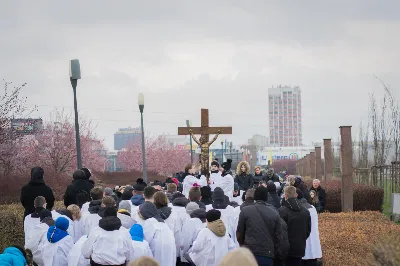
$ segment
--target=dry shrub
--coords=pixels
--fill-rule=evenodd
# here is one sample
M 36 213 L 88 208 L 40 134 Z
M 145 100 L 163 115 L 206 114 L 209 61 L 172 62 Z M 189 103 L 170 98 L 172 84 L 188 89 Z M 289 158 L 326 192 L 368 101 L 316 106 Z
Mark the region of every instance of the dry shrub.
M 382 211 L 383 200 L 384 198 L 384 190 L 380 188 L 373 186 L 357 184 L 354 184 L 353 191 L 353 211 Z M 325 189 L 326 193 L 326 210 L 330 212 L 335 213 L 341 212 L 341 181 L 330 181 L 326 182 L 321 182 L 321 186 Z M 307 187 L 311 188 L 312 184 L 312 180 L 306 178 L 305 182 Z
M 23 219 L 24 209 L 21 204 L 11 204 L 9 205 L 1 205 L 0 208 L 0 251 L 4 250 L 7 247 L 11 245 L 17 245 L 24 246 L 24 240 Z M 63 202 L 59 201 L 55 203 L 55 209 L 61 209 L 65 208 Z
M 135 171 L 133 172 L 114 172 L 98 173 L 94 173 L 96 180 L 101 180 L 103 183 L 113 185 L 113 186 L 118 185 L 123 185 L 132 184 L 132 185 L 136 183 L 136 179 L 143 176 L 142 172 Z M 167 177 L 150 172 L 147 173 L 148 178 L 148 182 L 151 182 L 156 180 L 160 181 L 164 181 Z
M 400 265 L 400 234 L 396 234 L 394 235 L 388 236 L 380 239 L 380 240 L 373 248 L 371 259 L 369 261 L 369 266 L 396 266 Z
M 373 253 L 373 248 L 380 238 L 392 235 L 400 235 L 400 226 L 393 223 L 385 216 L 379 212 L 366 211 L 364 212 L 336 213 L 323 213 L 319 215 L 319 227 L 323 256 L 323 261 L 324 265 L 341 266 L 348 266 L 368 265 L 368 262 Z

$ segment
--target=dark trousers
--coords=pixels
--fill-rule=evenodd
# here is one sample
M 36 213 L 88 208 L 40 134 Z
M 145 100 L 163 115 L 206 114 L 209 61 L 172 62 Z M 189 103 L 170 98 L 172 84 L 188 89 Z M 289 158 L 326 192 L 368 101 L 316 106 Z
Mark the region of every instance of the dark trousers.
M 90 265 L 93 266 L 105 266 L 107 265 L 102 265 L 95 262 L 91 259 L 90 260 Z M 118 266 L 126 266 L 126 263 L 119 265 L 115 265 Z
M 318 264 L 318 260 L 316 259 L 312 259 L 310 260 L 302 260 L 303 266 L 317 266 Z
M 259 266 L 274 266 L 273 259 L 268 257 L 260 256 L 255 256 L 257 262 Z
M 286 259 L 285 266 L 302 266 L 302 259 L 300 258 L 289 257 Z

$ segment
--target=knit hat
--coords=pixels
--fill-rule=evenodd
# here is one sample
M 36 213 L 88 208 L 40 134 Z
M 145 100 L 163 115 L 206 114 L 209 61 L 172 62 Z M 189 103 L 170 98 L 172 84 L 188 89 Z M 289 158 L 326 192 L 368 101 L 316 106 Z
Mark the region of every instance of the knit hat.
M 90 170 L 87 168 L 82 168 L 81 170 L 85 173 L 86 179 L 89 179 L 91 176 L 92 175 Z
M 132 240 L 136 241 L 143 242 L 144 238 L 143 228 L 142 225 L 138 224 L 134 224 L 129 231 L 131 236 Z
M 173 181 L 178 187 L 179 181 L 177 178 L 172 178 Z
M 121 200 L 131 200 L 132 196 L 133 196 L 132 193 L 133 190 L 125 189 L 121 196 Z
M 51 211 L 47 210 L 48 209 L 45 209 L 41 210 L 39 214 L 40 220 L 41 222 L 44 218 L 48 217 L 52 218 L 52 214 Z
M 104 211 L 104 213 L 103 217 L 114 217 L 112 216 L 116 217 L 117 215 L 117 211 L 115 207 L 106 207 Z
M 209 186 L 204 186 L 200 188 L 202 198 L 204 199 L 208 199 L 211 198 L 212 194 L 211 189 Z
M 227 161 L 221 164 L 221 167 L 224 168 L 225 171 L 229 171 L 231 168 L 232 159 L 227 159 Z
M 297 199 L 301 199 L 305 197 L 304 196 L 303 192 L 299 189 L 297 187 L 296 191 L 297 195 Z
M 234 182 L 234 190 L 237 191 L 239 190 L 239 186 L 237 182 Z
M 211 166 L 217 166 L 219 169 L 219 165 L 218 161 L 215 160 L 211 162 Z
M 133 186 L 133 190 L 138 191 L 144 191 L 145 187 L 146 189 L 146 184 L 144 183 L 137 183 L 137 184 Z
M 213 222 L 221 218 L 221 212 L 219 210 L 213 209 L 209 211 L 206 213 L 206 217 L 208 223 Z
M 119 204 L 118 210 L 125 210 L 129 212 L 130 214 L 131 212 L 131 204 L 127 201 L 121 201 Z
M 274 182 L 272 181 L 268 181 L 267 184 L 267 188 L 268 192 L 276 192 L 276 186 Z
M 104 189 L 104 194 L 107 196 L 112 196 L 114 193 L 112 189 L 113 188 L 107 187 Z
M 187 214 L 191 215 L 192 212 L 198 209 L 199 209 L 199 205 L 195 202 L 189 202 L 186 206 L 186 210 Z
M 262 201 L 266 202 L 268 199 L 268 190 L 267 188 L 263 186 L 260 186 L 256 188 L 254 194 L 254 200 L 257 201 Z

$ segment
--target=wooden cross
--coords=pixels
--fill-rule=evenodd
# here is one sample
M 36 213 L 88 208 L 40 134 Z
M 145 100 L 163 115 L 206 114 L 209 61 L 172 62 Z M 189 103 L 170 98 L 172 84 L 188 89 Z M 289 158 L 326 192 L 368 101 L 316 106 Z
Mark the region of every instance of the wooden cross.
M 201 146 L 201 154 L 200 159 L 202 167 L 202 171 L 208 171 L 209 163 L 209 147 L 216 138 L 217 136 L 213 139 L 211 143 L 209 143 L 209 134 L 217 134 L 215 135 L 223 134 L 232 134 L 232 127 L 209 127 L 209 114 L 208 109 L 201 109 L 201 127 L 178 127 L 178 135 L 192 135 L 194 141 Z M 193 135 L 199 135 L 207 142 L 201 145 L 198 140 Z

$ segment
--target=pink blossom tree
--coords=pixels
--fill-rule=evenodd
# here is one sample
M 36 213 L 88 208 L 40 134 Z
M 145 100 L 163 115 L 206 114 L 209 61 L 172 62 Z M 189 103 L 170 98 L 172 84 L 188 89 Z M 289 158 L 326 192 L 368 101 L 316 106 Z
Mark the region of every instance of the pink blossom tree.
M 148 139 L 146 142 L 146 150 L 147 170 L 154 173 L 167 176 L 183 170 L 186 164 L 190 162 L 190 151 L 179 149 L 168 142 L 164 135 L 153 139 Z M 118 154 L 118 160 L 126 172 L 127 171 L 142 171 L 142 156 L 141 139 L 133 142 L 124 150 Z

